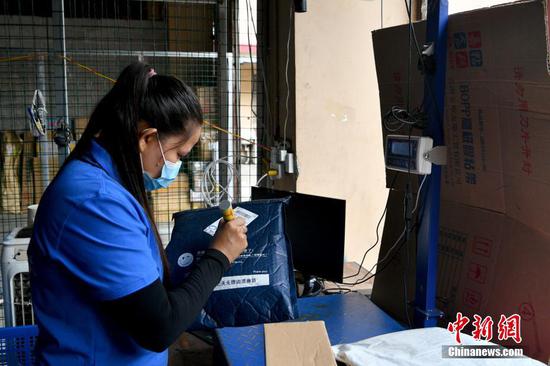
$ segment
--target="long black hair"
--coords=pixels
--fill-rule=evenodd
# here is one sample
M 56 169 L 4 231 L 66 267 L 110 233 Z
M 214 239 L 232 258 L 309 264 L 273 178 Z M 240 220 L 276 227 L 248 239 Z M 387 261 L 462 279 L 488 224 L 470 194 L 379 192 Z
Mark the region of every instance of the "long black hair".
M 145 210 L 155 234 L 164 269 L 164 279 L 166 284 L 168 277 L 168 265 L 160 237 L 145 190 L 138 143 L 139 135 L 138 124 L 140 120 L 146 121 L 151 128 L 156 128 L 160 138 L 176 134 L 184 134 L 191 130 L 193 124 L 201 125 L 203 121 L 202 110 L 197 97 L 190 87 L 175 77 L 155 74 L 151 66 L 140 62 L 136 62 L 127 66 L 121 73 L 112 89 L 97 104 L 79 141 L 65 163 L 81 158 L 90 148 L 92 140 L 97 136 L 100 143 L 111 155 L 123 185 L 135 198 Z

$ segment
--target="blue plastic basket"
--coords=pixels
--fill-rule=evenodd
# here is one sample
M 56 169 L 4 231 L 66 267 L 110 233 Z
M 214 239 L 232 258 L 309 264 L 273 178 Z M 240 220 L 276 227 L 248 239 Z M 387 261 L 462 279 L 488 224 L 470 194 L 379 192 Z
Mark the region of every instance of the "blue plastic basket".
M 36 364 L 35 360 L 34 351 L 37 335 L 38 337 L 38 327 L 33 325 L 29 326 L 22 326 L 16 327 L 0 328 L 0 366 L 31 366 Z

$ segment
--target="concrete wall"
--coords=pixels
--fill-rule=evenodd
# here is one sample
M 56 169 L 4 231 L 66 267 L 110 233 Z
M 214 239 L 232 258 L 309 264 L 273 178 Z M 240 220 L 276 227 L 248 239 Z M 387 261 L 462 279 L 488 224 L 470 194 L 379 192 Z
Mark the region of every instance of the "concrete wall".
M 339 0 L 317 0 L 308 2 L 308 12 L 295 16 L 296 102 L 296 143 L 300 169 L 297 185 L 298 192 L 342 198 L 347 200 L 346 259 L 359 262 L 364 252 L 375 240 L 375 228 L 384 208 L 387 196 L 385 181 L 378 89 L 372 44 L 371 31 L 381 27 L 381 1 Z M 407 19 L 406 10 L 402 1 L 384 2 L 383 27 L 405 23 Z M 372 250 L 368 256 L 365 267 L 370 268 L 377 260 L 378 250 Z

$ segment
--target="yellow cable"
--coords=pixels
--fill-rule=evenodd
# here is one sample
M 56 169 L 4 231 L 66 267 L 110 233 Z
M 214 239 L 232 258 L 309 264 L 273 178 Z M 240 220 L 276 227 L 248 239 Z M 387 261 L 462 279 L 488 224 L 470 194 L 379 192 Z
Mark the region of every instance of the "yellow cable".
M 90 67 L 80 63 L 67 56 L 59 55 L 60 58 L 65 59 L 69 63 L 76 65 L 82 69 L 92 73 L 113 83 L 116 83 L 116 79 L 114 79 L 97 71 Z M 272 149 L 268 147 L 251 140 L 245 138 L 235 133 L 229 131 L 207 121 L 204 121 L 204 123 L 213 128 L 225 133 L 229 135 L 235 136 L 237 138 L 259 146 L 261 148 L 269 152 Z M 7 62 L 23 60 L 27 59 L 31 59 L 35 56 L 32 54 L 29 55 L 7 58 L 0 58 L 0 62 Z
M 209 126 L 215 129 L 225 133 L 229 135 L 235 136 L 236 138 L 249 142 L 249 143 L 258 145 L 261 148 L 267 151 L 271 151 L 271 148 L 268 147 L 251 140 L 249 140 L 235 133 L 233 133 L 216 125 L 209 122 L 205 120 L 204 123 Z
M 82 64 L 75 61 L 70 58 L 65 56 L 60 55 L 58 56 L 64 59 L 70 63 L 74 64 L 79 67 L 96 75 L 107 80 L 111 81 L 112 83 L 116 83 L 116 80 L 97 71 L 88 66 Z
M 29 59 L 31 59 L 35 56 L 32 54 L 28 55 L 12 57 L 8 57 L 0 58 L 0 62 L 8 62 L 24 60 Z

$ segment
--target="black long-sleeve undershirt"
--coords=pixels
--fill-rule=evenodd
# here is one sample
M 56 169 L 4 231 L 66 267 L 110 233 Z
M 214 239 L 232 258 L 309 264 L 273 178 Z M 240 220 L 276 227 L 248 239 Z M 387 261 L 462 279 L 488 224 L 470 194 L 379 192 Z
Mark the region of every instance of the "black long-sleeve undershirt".
M 224 272 L 229 268 L 230 264 L 226 256 L 218 250 L 208 249 L 196 266 L 182 284 L 168 291 L 159 279 L 147 286 L 125 297 L 103 303 L 105 311 L 127 331 L 142 347 L 155 352 L 161 352 L 168 348 L 193 322 L 205 304 L 214 288 L 219 282 Z

